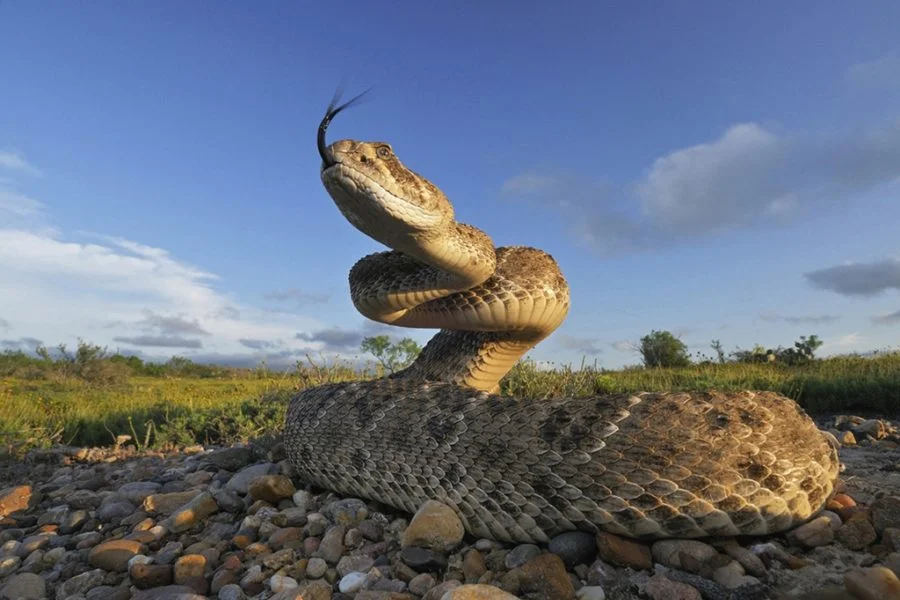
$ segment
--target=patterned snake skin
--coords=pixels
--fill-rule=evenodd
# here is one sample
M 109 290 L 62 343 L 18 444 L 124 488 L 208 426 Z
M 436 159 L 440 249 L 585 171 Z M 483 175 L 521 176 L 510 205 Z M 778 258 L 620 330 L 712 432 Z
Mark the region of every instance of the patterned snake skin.
M 354 226 L 395 250 L 363 257 L 350 272 L 351 297 L 366 317 L 403 326 L 441 328 L 413 365 L 401 373 L 373 381 L 324 385 L 299 392 L 288 406 L 284 436 L 289 458 L 300 479 L 316 486 L 377 501 L 412 513 L 429 498 L 453 507 L 471 534 L 504 541 L 543 542 L 566 530 L 604 531 L 644 539 L 767 534 L 791 528 L 819 512 L 833 493 L 839 467 L 836 449 L 794 401 L 774 393 L 649 393 L 528 401 L 491 394 L 518 358 L 559 326 L 568 311 L 570 291 L 555 262 L 548 254 L 528 247 L 496 248 L 484 232 L 454 221 L 451 204 L 435 185 L 401 164 L 387 143 L 343 140 L 326 147 L 323 137 L 332 117 L 343 108 L 331 106 L 318 131 L 323 182 L 342 213 Z

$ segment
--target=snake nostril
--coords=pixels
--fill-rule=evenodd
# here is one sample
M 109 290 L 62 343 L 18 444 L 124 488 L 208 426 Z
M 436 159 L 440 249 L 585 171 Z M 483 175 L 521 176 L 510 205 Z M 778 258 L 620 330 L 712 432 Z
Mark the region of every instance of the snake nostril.
M 367 163 L 368 162 L 368 158 L 364 155 L 361 155 L 360 157 L 360 161 L 363 163 Z

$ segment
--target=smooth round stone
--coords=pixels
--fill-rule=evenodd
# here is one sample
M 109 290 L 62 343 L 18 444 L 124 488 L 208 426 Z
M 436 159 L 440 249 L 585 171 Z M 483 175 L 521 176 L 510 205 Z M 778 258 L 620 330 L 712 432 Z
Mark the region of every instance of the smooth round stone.
M 318 557 L 314 557 L 309 559 L 306 570 L 307 577 L 314 579 L 318 579 L 324 576 L 327 570 L 328 566 L 324 559 Z
M 349 573 L 342 577 L 338 585 L 340 593 L 354 593 L 360 591 L 366 580 L 366 574 L 361 572 L 354 571 Z
M 594 535 L 586 532 L 576 531 L 561 533 L 552 539 L 547 547 L 550 552 L 560 557 L 569 569 L 579 564 L 590 565 L 597 556 L 597 543 Z

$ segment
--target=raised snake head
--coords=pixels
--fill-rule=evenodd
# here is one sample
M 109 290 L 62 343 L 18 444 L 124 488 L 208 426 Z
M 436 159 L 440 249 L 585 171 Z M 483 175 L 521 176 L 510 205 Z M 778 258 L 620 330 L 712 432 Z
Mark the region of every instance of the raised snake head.
M 322 161 L 320 176 L 325 187 L 341 212 L 356 228 L 376 240 L 390 247 L 401 249 L 418 240 L 438 234 L 453 221 L 454 212 L 451 204 L 441 190 L 427 179 L 405 166 L 394 153 L 390 145 L 384 142 L 372 142 L 344 139 L 326 146 L 325 133 L 332 117 L 355 101 L 358 97 L 336 108 L 330 106 L 318 129 L 317 145 Z

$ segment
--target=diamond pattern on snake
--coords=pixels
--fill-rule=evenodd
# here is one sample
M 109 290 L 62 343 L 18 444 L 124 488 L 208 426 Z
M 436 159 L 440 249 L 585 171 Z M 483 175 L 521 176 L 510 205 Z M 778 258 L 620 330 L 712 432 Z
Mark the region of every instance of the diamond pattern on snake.
M 488 233 L 455 220 L 452 203 L 434 183 L 405 166 L 389 143 L 343 139 L 328 145 L 324 139 L 329 122 L 346 106 L 332 103 L 317 132 L 323 185 L 341 213 L 354 227 L 392 250 L 364 256 L 350 269 L 349 284 L 353 305 L 367 318 L 396 326 L 440 329 L 411 366 L 393 375 L 372 381 L 329 384 L 301 391 L 289 402 L 284 433 L 289 458 L 300 479 L 319 487 L 380 502 L 411 513 L 427 500 L 438 500 L 456 510 L 469 534 L 503 541 L 542 542 L 565 530 L 605 531 L 637 539 L 690 538 L 725 535 L 762 535 L 789 529 L 817 514 L 834 493 L 839 467 L 837 450 L 795 401 L 772 392 L 661 392 L 543 400 L 530 400 L 499 396 L 498 383 L 517 360 L 562 324 L 569 309 L 571 293 L 554 257 L 529 246 L 495 247 Z

